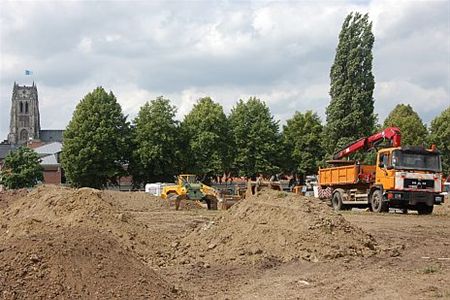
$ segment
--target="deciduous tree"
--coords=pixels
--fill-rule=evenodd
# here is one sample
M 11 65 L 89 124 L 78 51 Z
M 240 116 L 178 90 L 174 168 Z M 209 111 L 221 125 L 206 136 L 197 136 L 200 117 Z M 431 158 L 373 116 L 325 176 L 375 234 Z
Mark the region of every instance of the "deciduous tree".
M 133 140 L 133 144 L 134 148 L 130 167 L 130 171 L 133 176 L 133 181 L 135 185 L 148 182 L 165 181 L 170 181 L 178 173 L 180 168 L 179 164 L 180 136 L 178 121 L 175 120 L 176 111 L 176 107 L 170 104 L 170 100 L 165 99 L 161 96 L 143 105 L 134 121 Z
M 218 103 L 214 102 L 211 98 L 206 97 L 198 100 L 189 114 L 186 115 L 182 124 L 183 133 L 188 146 L 185 153 L 187 154 L 186 160 L 188 171 L 200 175 L 221 175 L 229 169 L 230 162 L 229 158 L 230 142 L 228 121 L 226 116 L 223 111 L 223 107 Z
M 0 183 L 9 189 L 17 189 L 21 188 L 34 187 L 38 182 L 43 180 L 43 169 L 40 163 L 40 159 L 37 153 L 31 149 L 25 147 L 21 147 L 14 152 L 10 152 L 5 158 L 3 167 L 0 173 Z
M 429 142 L 436 145 L 438 149 L 442 156 L 443 171 L 446 176 L 450 176 L 450 106 L 445 110 L 431 122 Z
M 121 107 L 116 98 L 112 92 L 107 93 L 101 86 L 86 95 L 80 102 L 75 109 L 73 116 L 64 133 L 64 142 L 62 152 L 62 165 L 65 171 L 66 177 L 72 185 L 78 187 L 82 186 L 87 187 L 102 188 L 109 182 L 114 183 L 118 177 L 125 174 L 124 166 L 128 161 L 130 153 L 130 128 L 125 116 L 123 115 Z
M 413 109 L 409 104 L 398 104 L 390 113 L 384 122 L 384 127 L 398 127 L 401 131 L 402 145 L 407 145 L 418 146 L 422 145 L 426 142 L 427 136 L 427 129 L 419 116 Z
M 294 172 L 305 175 L 316 174 L 319 166 L 319 164 L 325 154 L 322 145 L 322 133 L 323 127 L 317 114 L 310 111 L 304 113 L 296 112 L 292 118 L 287 120 L 287 124 L 283 127 L 283 143 L 285 151 L 286 161 L 287 162 L 286 167 L 288 171 Z
M 260 173 L 269 175 L 279 171 L 279 156 L 281 148 L 280 145 L 281 139 L 279 133 L 279 124 L 273 117 L 265 103 L 255 97 L 251 97 L 246 101 L 240 100 L 232 110 L 229 118 L 234 148 L 233 157 L 233 168 L 239 176 L 254 176 Z

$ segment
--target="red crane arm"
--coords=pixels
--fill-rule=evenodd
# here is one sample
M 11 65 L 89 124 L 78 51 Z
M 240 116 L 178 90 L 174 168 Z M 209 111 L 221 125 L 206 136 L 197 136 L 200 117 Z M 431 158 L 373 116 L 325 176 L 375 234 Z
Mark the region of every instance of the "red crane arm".
M 399 147 L 401 144 L 401 136 L 400 129 L 395 127 L 388 127 L 382 131 L 375 134 L 371 136 L 362 138 L 348 145 L 333 155 L 333 159 L 338 160 L 336 159 L 341 159 L 345 157 L 362 149 L 365 150 L 371 149 L 374 145 L 381 141 L 386 140 L 386 139 L 391 141 L 392 147 Z

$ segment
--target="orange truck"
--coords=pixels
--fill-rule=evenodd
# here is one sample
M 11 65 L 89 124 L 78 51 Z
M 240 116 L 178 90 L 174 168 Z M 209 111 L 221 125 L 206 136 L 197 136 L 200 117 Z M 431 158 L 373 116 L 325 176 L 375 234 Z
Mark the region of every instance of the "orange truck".
M 387 212 L 390 207 L 404 210 L 415 210 L 420 214 L 431 214 L 435 205 L 439 205 L 445 201 L 442 193 L 442 175 L 441 158 L 439 153 L 434 146 L 429 150 L 422 147 L 401 147 L 401 131 L 393 126 L 373 135 L 359 140 L 345 147 L 333 156 L 333 160 L 329 162 L 333 166 L 326 168 L 320 168 L 319 173 L 319 197 L 330 200 L 335 210 L 343 210 L 355 207 L 366 207 L 375 212 Z M 376 165 L 365 165 L 343 159 L 358 151 L 376 148 L 387 141 L 388 146 L 377 151 Z

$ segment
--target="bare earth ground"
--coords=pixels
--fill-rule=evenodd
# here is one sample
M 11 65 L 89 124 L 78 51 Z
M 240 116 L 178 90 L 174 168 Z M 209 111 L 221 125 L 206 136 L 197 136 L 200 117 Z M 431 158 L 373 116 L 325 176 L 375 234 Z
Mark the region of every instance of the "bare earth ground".
M 388 299 L 450 299 L 450 209 L 448 204 L 438 208 L 432 216 L 405 215 L 392 213 L 379 215 L 361 211 L 336 214 L 325 206 L 310 199 L 272 193 L 262 195 L 252 203 L 245 202 L 226 212 L 191 208 L 188 204 L 184 210 L 176 211 L 162 200 L 140 193 L 101 192 L 89 189 L 74 190 L 51 187 L 41 187 L 29 193 L 24 192 L 0 194 L 0 299 L 39 299 L 48 297 L 90 299 L 307 299 Z

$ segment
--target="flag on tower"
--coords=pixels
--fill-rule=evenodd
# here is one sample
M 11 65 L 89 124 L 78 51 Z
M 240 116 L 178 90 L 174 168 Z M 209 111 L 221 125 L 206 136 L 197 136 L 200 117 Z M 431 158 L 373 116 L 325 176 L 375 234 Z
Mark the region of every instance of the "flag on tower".
M 33 73 L 33 72 L 29 70 L 25 70 L 25 75 L 32 75 Z

